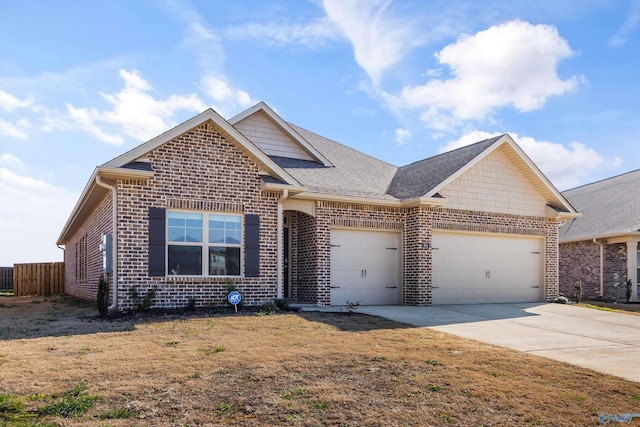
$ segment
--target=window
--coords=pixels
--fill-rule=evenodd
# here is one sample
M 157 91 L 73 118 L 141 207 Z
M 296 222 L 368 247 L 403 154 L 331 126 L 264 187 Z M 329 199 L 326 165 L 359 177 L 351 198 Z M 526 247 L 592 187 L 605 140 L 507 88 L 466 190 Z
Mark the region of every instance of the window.
M 87 245 L 88 236 L 84 234 L 80 239 L 75 245 L 75 277 L 78 282 L 86 282 L 87 278 Z
M 240 215 L 229 214 L 201 213 L 174 211 L 168 211 L 167 216 L 167 251 L 168 275 L 180 275 L 239 276 L 241 268 L 242 219 Z

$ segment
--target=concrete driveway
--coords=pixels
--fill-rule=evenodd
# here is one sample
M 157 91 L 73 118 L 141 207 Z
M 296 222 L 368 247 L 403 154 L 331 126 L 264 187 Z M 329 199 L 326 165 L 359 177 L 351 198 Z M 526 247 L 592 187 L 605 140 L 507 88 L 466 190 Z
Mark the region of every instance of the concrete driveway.
M 356 312 L 378 316 L 421 327 L 426 327 L 460 336 L 565 362 L 634 381 L 640 382 L 640 316 L 616 313 L 567 305 L 540 303 L 524 303 L 520 304 L 489 304 L 418 307 L 402 306 L 359 306 Z

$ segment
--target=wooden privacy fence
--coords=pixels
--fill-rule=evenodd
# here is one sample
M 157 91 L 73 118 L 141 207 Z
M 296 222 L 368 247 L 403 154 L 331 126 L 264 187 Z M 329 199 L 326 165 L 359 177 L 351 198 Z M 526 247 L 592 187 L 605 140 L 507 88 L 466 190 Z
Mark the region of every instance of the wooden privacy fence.
M 43 296 L 64 293 L 64 281 L 65 273 L 64 262 L 54 262 L 52 263 L 44 263 L 14 264 L 13 273 L 13 288 L 14 296 Z
M 0 267 L 0 291 L 13 291 L 13 267 Z

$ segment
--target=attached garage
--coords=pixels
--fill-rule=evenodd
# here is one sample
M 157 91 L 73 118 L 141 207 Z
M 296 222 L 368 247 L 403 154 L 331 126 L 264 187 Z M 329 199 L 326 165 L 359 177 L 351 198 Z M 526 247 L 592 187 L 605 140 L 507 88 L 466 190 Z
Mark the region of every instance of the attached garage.
M 506 303 L 511 302 L 535 302 L 544 300 L 543 272 L 544 249 L 544 238 L 509 235 L 469 234 L 433 231 L 432 240 L 432 304 Z
M 401 248 L 400 233 L 396 232 L 381 231 L 334 229 L 331 232 L 331 305 L 344 305 L 348 302 L 370 305 L 398 304 L 401 300 L 401 290 L 399 285 Z

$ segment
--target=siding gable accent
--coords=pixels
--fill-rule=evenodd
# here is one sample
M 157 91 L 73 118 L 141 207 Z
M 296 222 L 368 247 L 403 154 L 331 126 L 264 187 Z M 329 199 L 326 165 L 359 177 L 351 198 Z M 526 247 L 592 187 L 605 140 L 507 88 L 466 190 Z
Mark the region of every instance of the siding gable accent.
M 259 242 L 260 226 L 259 216 L 254 214 L 247 214 L 245 217 L 245 277 L 260 277 L 259 258 L 260 246 Z
M 166 269 L 165 264 L 166 227 L 165 225 L 166 211 L 164 208 L 149 207 L 149 261 L 148 268 L 150 277 L 154 277 L 165 276 Z
M 261 111 L 259 111 L 235 124 L 236 128 L 259 148 L 268 155 L 302 160 L 315 161 L 315 159 L 295 141 L 275 124 L 268 116 Z
M 484 157 L 441 190 L 441 195 L 447 199 L 447 208 L 474 211 L 501 213 L 515 215 L 544 217 L 546 213 L 546 200 L 523 173 L 508 157 L 505 146 L 501 146 Z

